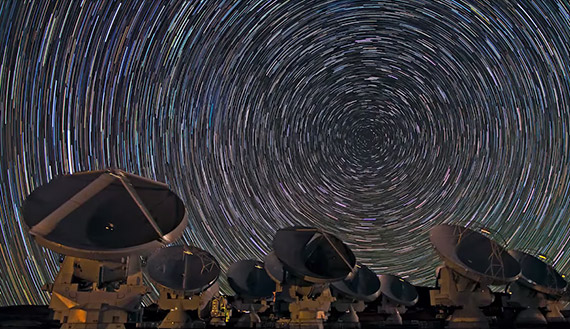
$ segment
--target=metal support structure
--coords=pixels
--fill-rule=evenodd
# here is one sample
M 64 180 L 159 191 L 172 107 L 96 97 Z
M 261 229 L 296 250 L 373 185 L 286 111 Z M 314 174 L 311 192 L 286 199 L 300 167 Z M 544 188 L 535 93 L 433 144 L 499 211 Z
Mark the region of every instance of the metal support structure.
M 387 315 L 386 319 L 386 323 L 392 325 L 403 325 L 403 321 L 401 315 L 406 312 L 407 308 L 403 305 L 401 305 L 383 295 L 381 297 L 381 304 L 378 308 L 379 313 Z
M 439 289 L 430 291 L 430 300 L 432 306 L 440 305 L 460 307 L 453 312 L 449 319 L 448 328 L 489 328 L 488 320 L 479 307 L 489 306 L 493 301 L 494 297 L 489 288 L 477 282 L 458 274 L 450 268 L 446 266 L 442 266 L 437 269 L 438 273 L 438 283 Z
M 339 318 L 339 322 L 357 324 L 359 323 L 359 318 L 356 312 L 363 312 L 366 306 L 363 300 L 358 301 L 351 299 L 338 299 L 337 297 L 337 301 L 333 302 L 333 307 L 339 312 L 344 312 Z
M 54 319 L 60 321 L 62 329 L 120 329 L 125 328 L 124 324 L 134 317 L 138 321 L 142 315 L 141 304 L 142 296 L 147 293 L 147 289 L 144 285 L 138 257 L 131 257 L 135 260 L 120 262 L 101 262 L 66 256 L 54 283 L 46 285 L 45 289 L 52 293 L 49 307 L 54 313 Z M 112 279 L 107 281 L 104 276 Z
M 214 296 L 218 294 L 219 288 L 217 283 L 201 293 L 197 294 L 187 294 L 182 291 L 173 290 L 163 287 L 159 287 L 159 298 L 157 302 L 159 308 L 170 311 L 160 324 L 158 328 L 188 328 L 198 326 L 205 323 L 202 319 L 207 316 L 206 312 L 206 308 Z M 188 311 L 196 311 L 198 318 L 194 320 L 188 313 Z
M 553 297 L 530 288 L 517 282 L 516 282 L 509 285 L 510 298 L 506 300 L 505 304 L 524 309 L 517 314 L 516 322 L 520 324 L 537 325 L 547 325 L 547 323 L 557 323 L 566 321 L 561 312 L 562 304 L 560 300 Z
M 327 320 L 332 302 L 337 300 L 333 297 L 329 288 L 324 286 L 318 287 L 318 293 L 314 293 L 314 286 L 305 287 L 295 286 L 282 286 L 278 284 L 277 292 L 282 291 L 288 292 L 290 300 L 289 305 L 289 310 L 291 315 L 291 319 L 279 319 L 276 325 L 285 325 L 289 328 L 316 328 L 320 329 L 324 328 L 324 322 Z

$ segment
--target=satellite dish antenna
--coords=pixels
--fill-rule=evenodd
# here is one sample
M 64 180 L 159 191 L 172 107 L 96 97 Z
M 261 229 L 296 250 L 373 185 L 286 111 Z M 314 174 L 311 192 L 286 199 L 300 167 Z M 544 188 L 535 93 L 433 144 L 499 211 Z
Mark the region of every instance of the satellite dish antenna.
M 283 265 L 277 257 L 274 251 L 270 251 L 264 258 L 264 267 L 269 277 L 277 283 L 281 284 L 285 282 L 286 278 L 286 272 Z
M 510 250 L 509 254 L 515 258 L 521 265 L 521 275 L 517 281 L 515 281 L 533 290 L 551 296 L 562 296 L 565 292 L 568 285 L 566 281 L 554 268 L 543 261 L 527 253 L 520 251 Z
M 463 309 L 456 310 L 451 317 L 451 322 L 454 327 L 470 327 L 489 328 L 489 323 L 479 307 L 491 304 L 494 297 L 488 287 L 489 284 L 498 285 L 506 284 L 516 280 L 520 275 L 520 264 L 498 244 L 483 234 L 460 226 L 443 224 L 430 229 L 430 241 L 445 264 L 438 269 L 438 289 L 430 291 L 430 297 L 432 305 L 459 306 Z M 482 233 L 488 232 L 482 229 Z
M 527 253 L 520 251 L 510 250 L 509 254 L 515 258 L 520 264 L 521 268 L 521 275 L 517 281 L 509 285 L 510 299 L 509 303 L 525 308 L 517 316 L 517 323 L 536 324 L 542 324 L 546 325 L 549 322 L 565 322 L 565 319 L 561 312 L 562 306 L 561 299 L 565 292 L 568 284 L 564 279 L 554 268 L 543 261 Z M 546 308 L 547 312 L 546 318 L 538 308 Z
M 411 284 L 402 278 L 394 275 L 388 274 L 380 275 L 381 289 L 382 295 L 399 305 L 412 306 L 416 304 L 418 300 L 418 294 L 416 288 Z
M 228 270 L 227 276 L 230 287 L 236 292 L 237 298 L 232 304 L 238 311 L 247 313 L 239 319 L 239 326 L 254 327 L 256 323 L 261 323 L 261 319 L 258 314 L 265 312 L 268 308 L 267 300 L 272 300 L 276 289 L 276 283 L 267 273 L 263 262 L 252 260 L 242 260 L 232 264 Z
M 291 227 L 278 230 L 273 241 L 275 259 L 271 254 L 266 257 L 267 269 L 269 275 L 278 283 L 277 292 L 284 292 L 276 296 L 286 295 L 282 298 L 289 303 L 289 310 L 291 314 L 291 322 L 303 326 L 323 327 L 323 322 L 326 318 L 331 304 L 334 300 L 328 287 L 329 283 L 342 280 L 354 272 L 356 265 L 356 259 L 349 247 L 336 237 L 317 228 L 305 227 Z
M 285 286 L 289 286 L 306 287 L 307 289 L 311 289 L 318 286 L 311 282 L 306 281 L 296 275 L 290 271 L 286 270 L 285 266 L 281 262 L 273 250 L 264 257 L 264 267 L 269 277 L 278 284 Z
M 381 284 L 382 305 L 379 310 L 388 315 L 387 322 L 392 324 L 401 325 L 403 324 L 401 314 L 405 313 L 407 307 L 415 305 L 418 300 L 418 294 L 416 288 L 411 284 L 402 278 L 391 274 L 383 274 L 379 276 Z
M 185 208 L 183 202 L 170 190 L 166 184 L 154 181 L 119 170 L 106 170 L 83 172 L 59 177 L 33 191 L 25 200 L 22 210 L 23 216 L 30 233 L 40 245 L 59 253 L 69 256 L 98 260 L 114 260 L 151 251 L 171 242 L 180 237 L 187 224 Z
M 256 260 L 242 260 L 232 264 L 228 270 L 227 278 L 231 288 L 240 296 L 253 299 L 262 299 L 273 298 L 273 293 L 275 292 L 276 284 L 268 275 L 264 267 L 264 263 Z
M 212 255 L 201 249 L 191 246 L 173 246 L 159 249 L 152 254 L 148 259 L 146 269 L 150 278 L 157 284 L 167 289 L 178 292 L 182 292 L 186 294 L 196 294 L 204 291 L 213 285 L 217 280 L 220 273 L 220 269 L 219 265 Z
M 22 214 L 30 233 L 40 245 L 67 256 L 64 260 L 54 283 L 46 285 L 46 290 L 52 292 L 50 307 L 54 312 L 54 318 L 68 328 L 84 328 L 87 320 L 95 319 L 100 326 L 123 325 L 130 314 L 140 314 L 141 297 L 147 292 L 143 284 L 139 256 L 173 241 L 179 237 L 187 224 L 186 213 L 183 203 L 165 184 L 119 170 L 110 169 L 101 171 L 91 171 L 61 176 L 34 190 L 23 203 Z M 110 306 L 102 309 L 103 303 Z
M 201 249 L 191 246 L 172 246 L 157 250 L 147 260 L 146 270 L 151 280 L 157 284 L 160 293 L 158 301 L 159 308 L 171 311 L 161 323 L 160 328 L 183 328 L 189 326 L 192 321 L 186 311 L 197 311 L 200 319 L 207 305 L 218 292 L 219 288 L 216 282 L 220 273 L 220 268 L 218 263 L 212 255 Z
M 356 312 L 362 312 L 365 308 L 365 302 L 371 302 L 377 299 L 381 291 L 381 284 L 377 275 L 364 264 L 357 263 L 356 268 L 352 275 L 342 280 L 331 283 L 333 289 L 333 293 L 337 298 L 333 305 L 337 311 L 346 313 L 338 320 L 350 323 L 359 323 L 359 318 Z
M 315 228 L 305 227 L 293 227 L 278 230 L 273 241 L 275 253 L 278 258 L 287 270 L 306 281 L 314 283 L 324 283 L 342 280 L 352 273 L 356 265 L 356 258 L 350 249 L 341 240 L 330 234 Z
M 332 283 L 333 288 L 339 292 L 356 300 L 360 300 L 366 302 L 371 302 L 377 299 L 381 292 L 381 282 L 377 275 L 369 268 L 365 265 L 358 262 L 353 276 Z

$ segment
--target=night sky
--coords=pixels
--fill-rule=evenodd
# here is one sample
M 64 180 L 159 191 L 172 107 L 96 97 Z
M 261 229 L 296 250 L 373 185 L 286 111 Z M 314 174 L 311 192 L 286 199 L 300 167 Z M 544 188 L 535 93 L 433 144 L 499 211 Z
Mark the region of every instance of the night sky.
M 359 260 L 377 272 L 401 275 L 415 284 L 434 285 L 434 269 L 439 261 L 428 240 L 428 230 L 441 222 L 488 228 L 502 244 L 544 255 L 563 273 L 570 272 L 570 49 L 570 5 L 564 0 L 493 1 L 493 7 L 482 1 L 207 1 L 161 3 L 157 1 L 0 1 L 0 305 L 46 303 L 50 297 L 39 288 L 56 275 L 59 256 L 38 246 L 29 236 L 21 216 L 21 203 L 31 191 L 61 174 L 114 167 L 167 183 L 184 201 L 191 216 L 183 240 L 213 253 L 225 271 L 234 260 L 260 258 L 270 250 L 275 229 L 292 225 L 317 226 L 337 235 L 352 247 Z

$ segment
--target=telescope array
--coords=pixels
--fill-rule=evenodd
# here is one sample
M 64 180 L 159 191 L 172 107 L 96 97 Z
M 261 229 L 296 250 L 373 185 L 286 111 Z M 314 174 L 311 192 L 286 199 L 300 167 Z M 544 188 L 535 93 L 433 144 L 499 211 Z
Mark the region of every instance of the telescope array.
M 236 296 L 224 296 L 219 293 L 218 278 L 222 274 L 219 264 L 211 254 L 194 246 L 174 245 L 187 224 L 187 213 L 182 202 L 165 184 L 113 169 L 62 176 L 33 191 L 24 202 L 23 214 L 30 233 L 40 245 L 65 255 L 55 281 L 44 286 L 52 295 L 50 306 L 54 319 L 67 329 L 125 328 L 126 323 L 142 323 L 141 299 L 149 290 L 142 281 L 145 272 L 159 290 L 158 307 L 169 312 L 159 324 L 159 328 L 182 328 L 226 325 L 232 318 L 238 318 L 234 325 L 242 327 L 260 327 L 263 317 L 273 321 L 276 327 L 324 328 L 334 309 L 339 315 L 333 320 L 343 324 L 343 328 L 359 328 L 359 314 L 372 304 L 377 305 L 376 313 L 382 315 L 386 324 L 403 325 L 402 314 L 420 300 L 416 288 L 403 278 L 387 273 L 378 274 L 357 260 L 350 248 L 336 236 L 315 227 L 288 227 L 277 230 L 273 240 L 273 250 L 262 260 L 242 260 L 232 264 L 227 273 L 228 281 Z M 430 233 L 430 241 L 444 263 L 437 270 L 436 288 L 430 291 L 430 304 L 434 307 L 445 307 L 449 310 L 446 325 L 451 328 L 489 328 L 489 320 L 481 310 L 495 301 L 489 285 L 506 285 L 507 296 L 500 303 L 517 311 L 516 323 L 525 324 L 543 324 L 566 321 L 561 313 L 562 301 L 567 295 L 567 281 L 551 266 L 526 252 L 509 250 L 491 239 L 486 230 L 476 231 L 460 226 L 443 224 L 433 227 Z

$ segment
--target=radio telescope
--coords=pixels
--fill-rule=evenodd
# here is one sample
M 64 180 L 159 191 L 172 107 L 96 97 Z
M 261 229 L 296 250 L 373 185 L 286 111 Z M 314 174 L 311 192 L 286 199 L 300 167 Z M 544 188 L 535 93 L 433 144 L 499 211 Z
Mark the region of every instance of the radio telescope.
M 288 308 L 291 314 L 291 319 L 280 319 L 281 322 L 290 322 L 294 325 L 322 328 L 331 304 L 334 300 L 328 287 L 329 283 L 342 280 L 353 274 L 356 266 L 356 259 L 353 253 L 341 240 L 330 234 L 315 228 L 305 227 L 293 227 L 278 230 L 273 240 L 274 252 L 267 255 L 265 261 L 267 274 L 277 282 L 276 297 L 276 302 L 285 302 L 289 304 Z
M 140 256 L 175 240 L 181 235 L 187 224 L 185 208 L 181 200 L 164 184 L 118 170 L 105 170 L 78 173 L 59 177 L 33 191 L 26 199 L 22 209 L 24 220 L 31 234 L 39 244 L 56 252 L 66 255 L 54 283 L 46 285 L 46 289 L 52 293 L 50 307 L 54 312 L 54 318 L 62 323 L 62 328 L 122 328 L 129 318 L 140 318 L 141 297 L 146 293 L 140 269 Z
M 220 273 L 219 265 L 212 255 L 201 249 L 190 246 L 172 246 L 157 250 L 148 258 L 146 270 L 151 280 L 159 286 L 158 307 L 170 311 L 158 328 L 183 328 L 193 326 L 193 320 L 199 322 L 207 314 L 207 304 L 218 294 L 219 288 L 216 282 Z M 187 311 L 196 311 L 199 319 L 192 319 Z
M 232 304 L 238 311 L 246 313 L 238 320 L 238 325 L 242 327 L 252 327 L 261 322 L 261 320 L 258 314 L 266 311 L 269 307 L 267 300 L 272 301 L 276 288 L 276 283 L 268 275 L 264 267 L 264 263 L 254 260 L 242 260 L 231 265 L 227 273 L 229 285 L 236 293 L 236 300 Z
M 381 291 L 381 282 L 377 275 L 369 268 L 363 264 L 357 263 L 354 274 L 340 281 L 332 282 L 331 289 L 337 300 L 332 304 L 338 312 L 346 312 L 339 320 L 350 323 L 358 323 L 359 319 L 356 312 L 363 312 L 366 306 L 364 302 L 371 302 L 377 299 Z
M 507 303 L 524 308 L 517 316 L 516 323 L 537 324 L 547 324 L 547 322 L 564 322 L 565 320 L 560 311 L 562 307 L 560 300 L 565 292 L 567 287 L 567 283 L 561 275 L 551 266 L 537 258 L 527 253 L 512 250 L 508 253 L 515 258 L 521 265 L 522 273 L 519 279 L 509 285 L 510 299 Z M 546 318 L 539 309 L 546 309 Z
M 382 304 L 379 310 L 388 315 L 387 322 L 392 324 L 399 325 L 403 325 L 401 314 L 405 313 L 407 307 L 415 305 L 418 300 L 418 294 L 415 287 L 404 279 L 394 275 L 385 274 L 380 275 L 381 287 Z
M 481 233 L 459 226 L 443 224 L 433 227 L 430 232 L 430 241 L 444 263 L 438 270 L 437 277 L 438 289 L 430 291 L 431 304 L 458 307 L 453 313 L 449 322 L 449 328 L 489 328 L 489 323 L 479 307 L 490 305 L 493 301 L 493 296 L 487 285 L 499 285 L 514 282 L 521 274 L 520 264 L 499 245 Z

